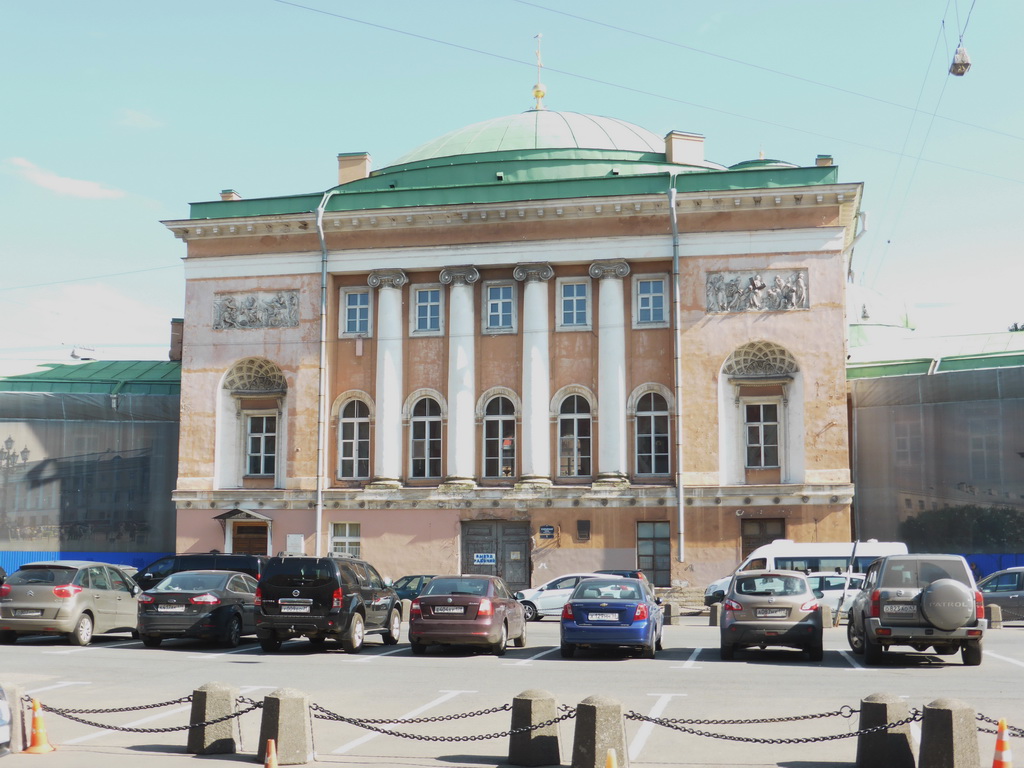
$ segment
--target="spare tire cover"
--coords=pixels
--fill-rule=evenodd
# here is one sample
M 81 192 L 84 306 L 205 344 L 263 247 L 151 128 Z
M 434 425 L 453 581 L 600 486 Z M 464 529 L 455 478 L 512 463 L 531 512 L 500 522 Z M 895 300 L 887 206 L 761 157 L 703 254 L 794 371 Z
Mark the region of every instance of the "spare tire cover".
M 921 606 L 924 616 L 928 622 L 937 628 L 948 631 L 964 626 L 974 618 L 975 602 L 973 591 L 961 582 L 949 578 L 933 581 L 921 592 Z

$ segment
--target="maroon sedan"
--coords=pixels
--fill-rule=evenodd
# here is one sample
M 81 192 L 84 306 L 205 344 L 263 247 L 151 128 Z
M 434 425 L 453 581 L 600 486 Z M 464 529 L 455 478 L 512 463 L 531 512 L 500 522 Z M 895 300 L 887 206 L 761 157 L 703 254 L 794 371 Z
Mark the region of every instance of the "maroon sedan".
M 412 652 L 417 655 L 425 653 L 427 645 L 470 645 L 483 646 L 496 656 L 504 655 L 510 636 L 515 647 L 525 647 L 527 628 L 523 607 L 500 577 L 486 575 L 454 575 L 434 577 L 410 606 L 409 638 Z

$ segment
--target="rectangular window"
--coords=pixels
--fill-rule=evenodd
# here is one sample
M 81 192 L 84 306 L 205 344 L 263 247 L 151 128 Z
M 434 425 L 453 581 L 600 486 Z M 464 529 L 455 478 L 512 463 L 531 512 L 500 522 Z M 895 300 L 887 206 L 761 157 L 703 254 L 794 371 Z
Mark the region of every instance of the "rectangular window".
M 415 335 L 441 335 L 443 330 L 442 319 L 443 312 L 442 297 L 442 289 L 438 286 L 413 288 L 413 311 L 411 317 L 411 333 Z
M 361 288 L 357 289 L 341 289 L 341 308 L 339 321 L 339 336 L 344 337 L 370 337 L 372 329 L 371 294 L 368 289 Z
M 638 325 L 664 325 L 666 321 L 666 280 L 660 277 L 656 278 L 638 277 L 635 281 L 635 317 Z
M 360 523 L 333 523 L 332 528 L 332 553 L 357 557 L 361 557 L 360 534 Z
M 515 308 L 515 285 L 509 281 L 500 283 L 489 283 L 484 286 L 485 309 L 484 314 L 484 330 L 493 333 L 506 333 L 515 332 L 516 313 Z
M 557 319 L 559 329 L 568 330 L 586 330 L 590 328 L 590 314 L 589 281 L 578 279 L 558 279 L 558 291 L 559 303 Z
M 250 476 L 274 476 L 276 466 L 277 417 L 269 415 L 247 415 L 246 457 L 246 474 Z
M 746 467 L 751 469 L 772 468 L 779 468 L 779 434 L 778 405 L 773 403 L 746 403 L 744 406 L 745 416 L 746 444 Z

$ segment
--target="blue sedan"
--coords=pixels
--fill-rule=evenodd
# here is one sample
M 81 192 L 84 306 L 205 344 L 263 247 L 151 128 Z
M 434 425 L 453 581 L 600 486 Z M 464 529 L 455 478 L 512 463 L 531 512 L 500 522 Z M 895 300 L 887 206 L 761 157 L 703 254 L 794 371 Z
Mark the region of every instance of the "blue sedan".
M 639 649 L 644 658 L 654 659 L 656 650 L 662 649 L 663 612 L 660 599 L 655 596 L 649 582 L 640 579 L 611 577 L 586 579 L 580 582 L 563 608 L 560 631 L 562 658 L 572 658 L 578 647 L 630 647 Z

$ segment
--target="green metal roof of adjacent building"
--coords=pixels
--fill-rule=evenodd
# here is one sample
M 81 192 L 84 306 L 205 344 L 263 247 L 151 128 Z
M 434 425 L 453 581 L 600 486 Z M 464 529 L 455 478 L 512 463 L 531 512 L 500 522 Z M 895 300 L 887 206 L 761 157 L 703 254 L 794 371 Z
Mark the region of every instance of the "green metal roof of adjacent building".
M 426 206 L 499 203 L 665 193 L 672 177 L 679 192 L 719 191 L 832 184 L 838 181 L 837 166 L 800 167 L 780 161 L 749 161 L 730 168 L 706 160 L 693 165 L 667 162 L 665 140 L 643 128 L 614 118 L 545 110 L 531 110 L 525 113 L 497 118 L 455 130 L 414 149 L 389 166 L 370 173 L 367 177 L 334 187 L 326 208 L 330 213 Z M 305 194 L 250 199 L 197 202 L 190 205 L 191 220 L 294 214 L 314 211 L 321 201 L 323 190 Z
M 26 374 L 0 378 L 0 391 L 67 393 L 175 395 L 180 394 L 181 361 L 93 361 L 76 364 L 50 364 L 43 370 Z

